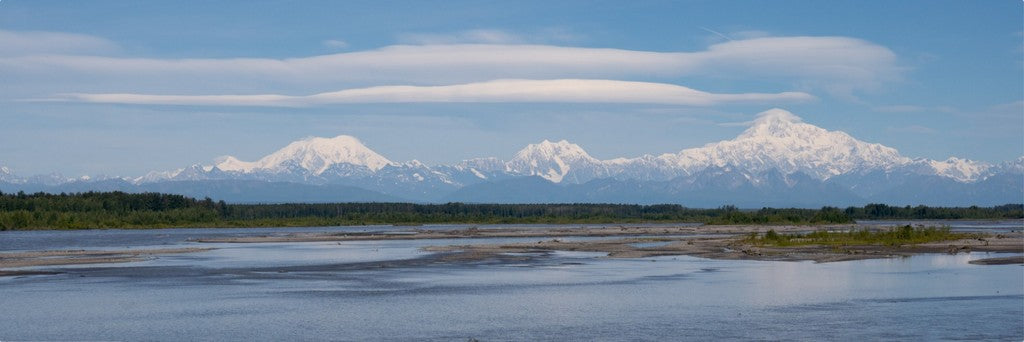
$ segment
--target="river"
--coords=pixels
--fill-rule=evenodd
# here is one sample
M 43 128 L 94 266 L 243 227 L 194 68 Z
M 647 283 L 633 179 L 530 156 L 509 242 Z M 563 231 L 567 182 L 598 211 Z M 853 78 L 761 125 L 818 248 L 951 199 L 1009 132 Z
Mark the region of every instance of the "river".
M 409 227 L 371 226 L 336 228 L 179 229 L 0 232 L 0 250 L 153 248 L 158 247 L 216 247 L 204 252 L 160 256 L 134 263 L 44 267 L 34 269 L 59 271 L 59 274 L 0 278 L 0 340 L 469 340 L 753 340 L 932 340 L 955 339 L 1019 340 L 1024 336 L 1024 269 L 1019 265 L 970 265 L 968 261 L 1003 254 L 930 254 L 911 257 L 828 263 L 713 260 L 682 256 L 611 260 L 595 253 L 560 252 L 511 255 L 507 258 L 472 262 L 445 262 L 419 249 L 428 245 L 465 244 L 466 240 L 419 240 L 238 244 L 201 244 L 188 241 L 197 238 L 285 234 L 296 232 L 373 231 L 402 230 Z M 426 226 L 419 229 L 448 229 L 461 226 Z M 487 239 L 478 242 L 496 242 L 510 239 Z

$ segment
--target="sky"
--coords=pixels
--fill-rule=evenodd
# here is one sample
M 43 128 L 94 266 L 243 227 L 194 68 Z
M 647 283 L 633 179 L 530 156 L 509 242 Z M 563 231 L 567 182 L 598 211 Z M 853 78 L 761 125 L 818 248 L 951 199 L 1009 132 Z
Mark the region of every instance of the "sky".
M 212 162 L 225 154 L 252 161 L 303 137 L 351 135 L 394 162 L 418 160 L 427 164 L 448 164 L 475 157 L 509 158 L 525 145 L 547 139 L 575 142 L 599 159 L 668 153 L 736 137 L 758 113 L 773 108 L 784 108 L 811 124 L 898 149 L 905 157 L 943 160 L 952 156 L 996 163 L 1024 156 L 1024 1 L 466 1 L 102 1 L 0 0 L 0 163 L 20 175 L 44 174 L 130 176 Z

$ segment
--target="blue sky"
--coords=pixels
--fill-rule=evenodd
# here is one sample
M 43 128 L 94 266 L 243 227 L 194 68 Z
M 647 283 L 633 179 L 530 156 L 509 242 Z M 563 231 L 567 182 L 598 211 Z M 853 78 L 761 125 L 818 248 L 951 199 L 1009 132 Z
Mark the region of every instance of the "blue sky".
M 530 142 L 568 139 L 600 159 L 667 153 L 737 136 L 758 112 L 777 107 L 791 111 L 809 123 L 896 148 L 905 156 L 941 159 L 954 156 L 997 163 L 1024 155 L 1024 13 L 1021 1 L 517 1 L 216 1 L 90 1 L 2 0 L 0 12 L 0 163 L 24 175 L 50 172 L 136 176 L 152 170 L 169 170 L 231 154 L 250 161 L 306 136 L 352 135 L 394 162 L 417 159 L 430 165 L 486 156 L 506 158 Z

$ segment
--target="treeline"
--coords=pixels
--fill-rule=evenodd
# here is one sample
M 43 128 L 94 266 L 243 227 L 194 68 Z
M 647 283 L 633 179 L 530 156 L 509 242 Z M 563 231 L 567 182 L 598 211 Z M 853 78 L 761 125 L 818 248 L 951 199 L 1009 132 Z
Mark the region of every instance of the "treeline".
M 399 224 L 467 223 L 474 224 L 507 223 L 619 223 L 652 222 L 699 222 L 709 224 L 817 224 L 848 223 L 861 219 L 1015 219 L 1024 217 L 1024 205 L 1012 204 L 988 208 L 976 207 L 959 208 L 901 207 L 873 204 L 863 207 L 807 209 L 779 209 L 741 210 L 733 206 L 710 209 L 687 208 L 679 205 L 569 204 L 472 204 L 458 203 L 436 204 L 388 203 L 280 204 L 229 204 L 207 198 L 200 200 L 177 195 L 155 193 L 91 192 L 68 194 L 26 193 L 8 194 L 0 192 L 0 230 L 119 228 L 320 226 L 383 224 Z
M 850 207 L 844 210 L 845 214 L 853 219 L 860 220 L 922 219 L 1015 219 L 1024 218 L 1024 204 L 1008 204 L 991 207 L 980 207 L 976 206 L 964 207 L 930 207 L 921 205 L 913 207 L 909 206 L 900 207 L 883 204 L 869 204 L 863 207 Z
M 91 228 L 182 227 L 215 226 L 222 221 L 229 205 L 222 201 L 214 202 L 208 198 L 202 201 L 179 195 L 152 193 L 131 194 L 122 192 L 90 192 L 70 194 L 26 193 L 8 194 L 0 193 L 0 230 L 37 229 L 87 229 Z

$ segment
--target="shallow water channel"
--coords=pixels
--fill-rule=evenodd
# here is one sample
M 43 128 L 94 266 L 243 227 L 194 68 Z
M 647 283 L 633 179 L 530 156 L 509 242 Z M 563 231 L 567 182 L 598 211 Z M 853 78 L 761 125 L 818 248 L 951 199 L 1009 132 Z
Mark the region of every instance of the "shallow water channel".
M 826 263 L 710 260 L 685 256 L 611 260 L 598 253 L 524 253 L 478 262 L 447 262 L 419 249 L 424 246 L 470 243 L 466 239 L 242 244 L 198 244 L 187 240 L 215 236 L 244 236 L 333 231 L 339 228 L 255 229 L 205 229 L 0 232 L 0 250 L 148 248 L 194 246 L 218 248 L 207 252 L 165 255 L 134 263 L 45 267 L 32 268 L 62 272 L 58 274 L 0 278 L 0 340 L 469 340 L 724 340 L 775 339 L 816 340 L 921 340 L 966 339 L 1020 340 L 1024 335 L 1024 269 L 1019 265 L 970 265 L 969 260 L 1003 255 L 978 253 L 952 255 L 932 254 L 903 258 Z M 475 239 L 479 244 L 540 239 Z M 401 230 L 405 227 L 342 228 L 350 230 Z

